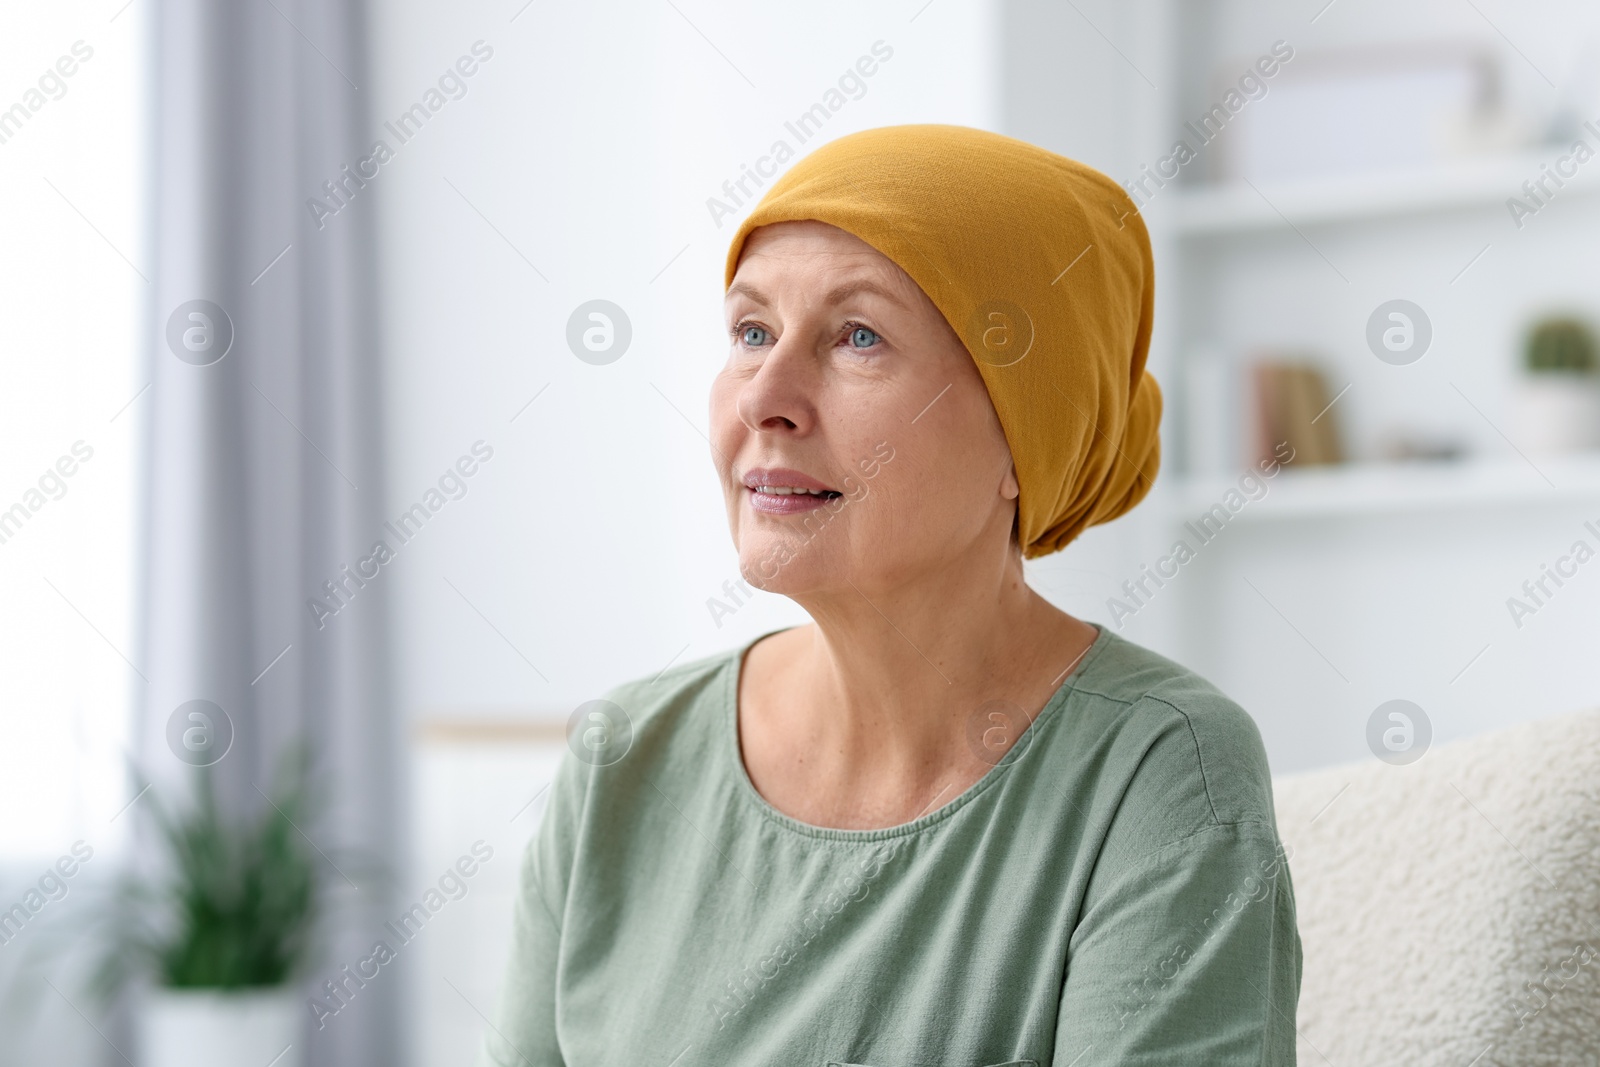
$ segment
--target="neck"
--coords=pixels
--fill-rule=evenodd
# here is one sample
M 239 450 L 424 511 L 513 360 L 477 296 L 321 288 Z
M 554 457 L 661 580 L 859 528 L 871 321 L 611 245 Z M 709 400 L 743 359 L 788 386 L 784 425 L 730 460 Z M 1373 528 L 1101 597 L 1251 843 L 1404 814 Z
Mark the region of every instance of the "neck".
M 885 761 L 906 771 L 966 760 L 966 723 L 985 702 L 999 700 L 1020 706 L 1030 719 L 1037 714 L 1096 635 L 1095 629 L 1057 609 L 1024 584 L 1020 556 L 1008 550 L 1001 559 L 977 563 L 967 560 L 899 582 L 847 583 L 844 588 L 801 602 L 816 622 L 797 642 L 787 675 L 800 699 L 791 707 L 801 726 L 825 751 L 838 752 L 841 770 L 855 763 L 881 771 Z

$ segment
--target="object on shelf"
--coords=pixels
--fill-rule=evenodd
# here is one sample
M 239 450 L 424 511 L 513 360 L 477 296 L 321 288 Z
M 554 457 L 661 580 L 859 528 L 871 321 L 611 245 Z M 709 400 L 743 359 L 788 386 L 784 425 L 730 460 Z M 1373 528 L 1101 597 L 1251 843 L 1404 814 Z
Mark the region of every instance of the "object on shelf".
M 1282 459 L 1281 447 L 1292 449 L 1292 463 L 1297 467 L 1340 463 L 1344 460 L 1334 403 L 1336 396 L 1329 388 L 1323 375 L 1312 363 L 1302 360 L 1262 360 L 1253 366 L 1251 374 L 1254 405 L 1254 462 Z
M 1536 139 L 1534 129 L 1506 109 L 1501 88 L 1501 72 L 1496 57 L 1479 45 L 1443 43 L 1379 48 L 1347 48 L 1301 53 L 1285 65 L 1266 93 L 1237 116 L 1220 155 L 1223 177 L 1262 183 L 1357 172 L 1379 172 L 1427 167 L 1466 157 L 1512 152 Z
M 1530 331 L 1525 351 L 1525 365 L 1527 370 L 1534 373 L 1559 372 L 1573 372 L 1592 376 L 1597 368 L 1594 336 L 1585 322 L 1573 317 L 1553 317 L 1539 321 Z
M 1395 429 L 1380 438 L 1376 454 L 1381 461 L 1395 463 L 1438 463 L 1453 462 L 1463 459 L 1467 453 L 1466 443 L 1458 438 L 1411 429 Z
M 1539 321 L 1530 329 L 1524 351 L 1524 374 L 1515 387 L 1513 402 L 1513 435 L 1520 448 L 1531 454 L 1554 455 L 1592 450 L 1600 446 L 1600 368 L 1593 331 L 1582 319 L 1570 316 L 1554 316 Z

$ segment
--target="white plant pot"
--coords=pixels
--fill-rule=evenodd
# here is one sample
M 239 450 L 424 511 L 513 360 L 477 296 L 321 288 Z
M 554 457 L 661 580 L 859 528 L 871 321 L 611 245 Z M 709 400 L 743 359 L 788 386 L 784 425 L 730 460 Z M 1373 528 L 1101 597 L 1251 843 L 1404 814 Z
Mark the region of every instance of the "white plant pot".
M 152 991 L 142 1010 L 140 1067 L 269 1067 L 302 1067 L 302 1014 L 305 1010 L 293 989 L 281 988 L 237 993 L 208 990 L 183 990 L 163 988 Z
M 1600 448 L 1600 386 L 1593 376 L 1553 372 L 1526 375 L 1517 383 L 1513 398 L 1513 440 L 1528 454 L 1548 455 L 1568 454 Z

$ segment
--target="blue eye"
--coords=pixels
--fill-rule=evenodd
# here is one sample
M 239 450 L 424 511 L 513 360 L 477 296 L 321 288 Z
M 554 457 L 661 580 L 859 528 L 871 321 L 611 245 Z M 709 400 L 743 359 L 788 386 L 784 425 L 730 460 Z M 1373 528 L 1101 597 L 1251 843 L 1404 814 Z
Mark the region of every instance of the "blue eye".
M 863 326 L 857 326 L 850 332 L 850 340 L 853 347 L 862 348 L 870 347 L 882 340 L 875 332 Z
M 751 347 L 760 347 L 764 342 L 768 332 L 762 327 L 754 325 L 744 325 L 741 330 L 741 339 L 743 343 Z

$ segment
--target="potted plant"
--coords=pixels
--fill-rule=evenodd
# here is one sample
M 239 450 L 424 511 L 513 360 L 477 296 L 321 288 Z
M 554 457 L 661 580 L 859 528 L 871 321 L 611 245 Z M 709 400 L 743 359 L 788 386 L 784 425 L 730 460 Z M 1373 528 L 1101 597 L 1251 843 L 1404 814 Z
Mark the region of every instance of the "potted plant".
M 1514 438 L 1522 449 L 1531 454 L 1562 454 L 1600 448 L 1600 367 L 1593 332 L 1585 322 L 1569 315 L 1542 319 L 1529 330 L 1524 352 L 1524 373 L 1514 398 Z
M 280 776 L 274 795 L 254 820 L 229 821 L 220 813 L 210 767 L 199 771 L 192 802 L 184 814 L 175 817 L 154 795 L 144 800 L 164 853 L 159 876 L 130 875 L 117 885 L 109 910 L 109 949 L 95 980 L 101 994 L 112 994 L 134 979 L 147 988 L 138 1016 L 142 1067 L 210 1067 L 231 1063 L 297 1067 L 303 1062 L 301 1032 L 305 1013 L 293 985 L 306 968 L 325 889 L 314 849 L 299 828 L 311 815 L 303 758 L 295 758 Z

